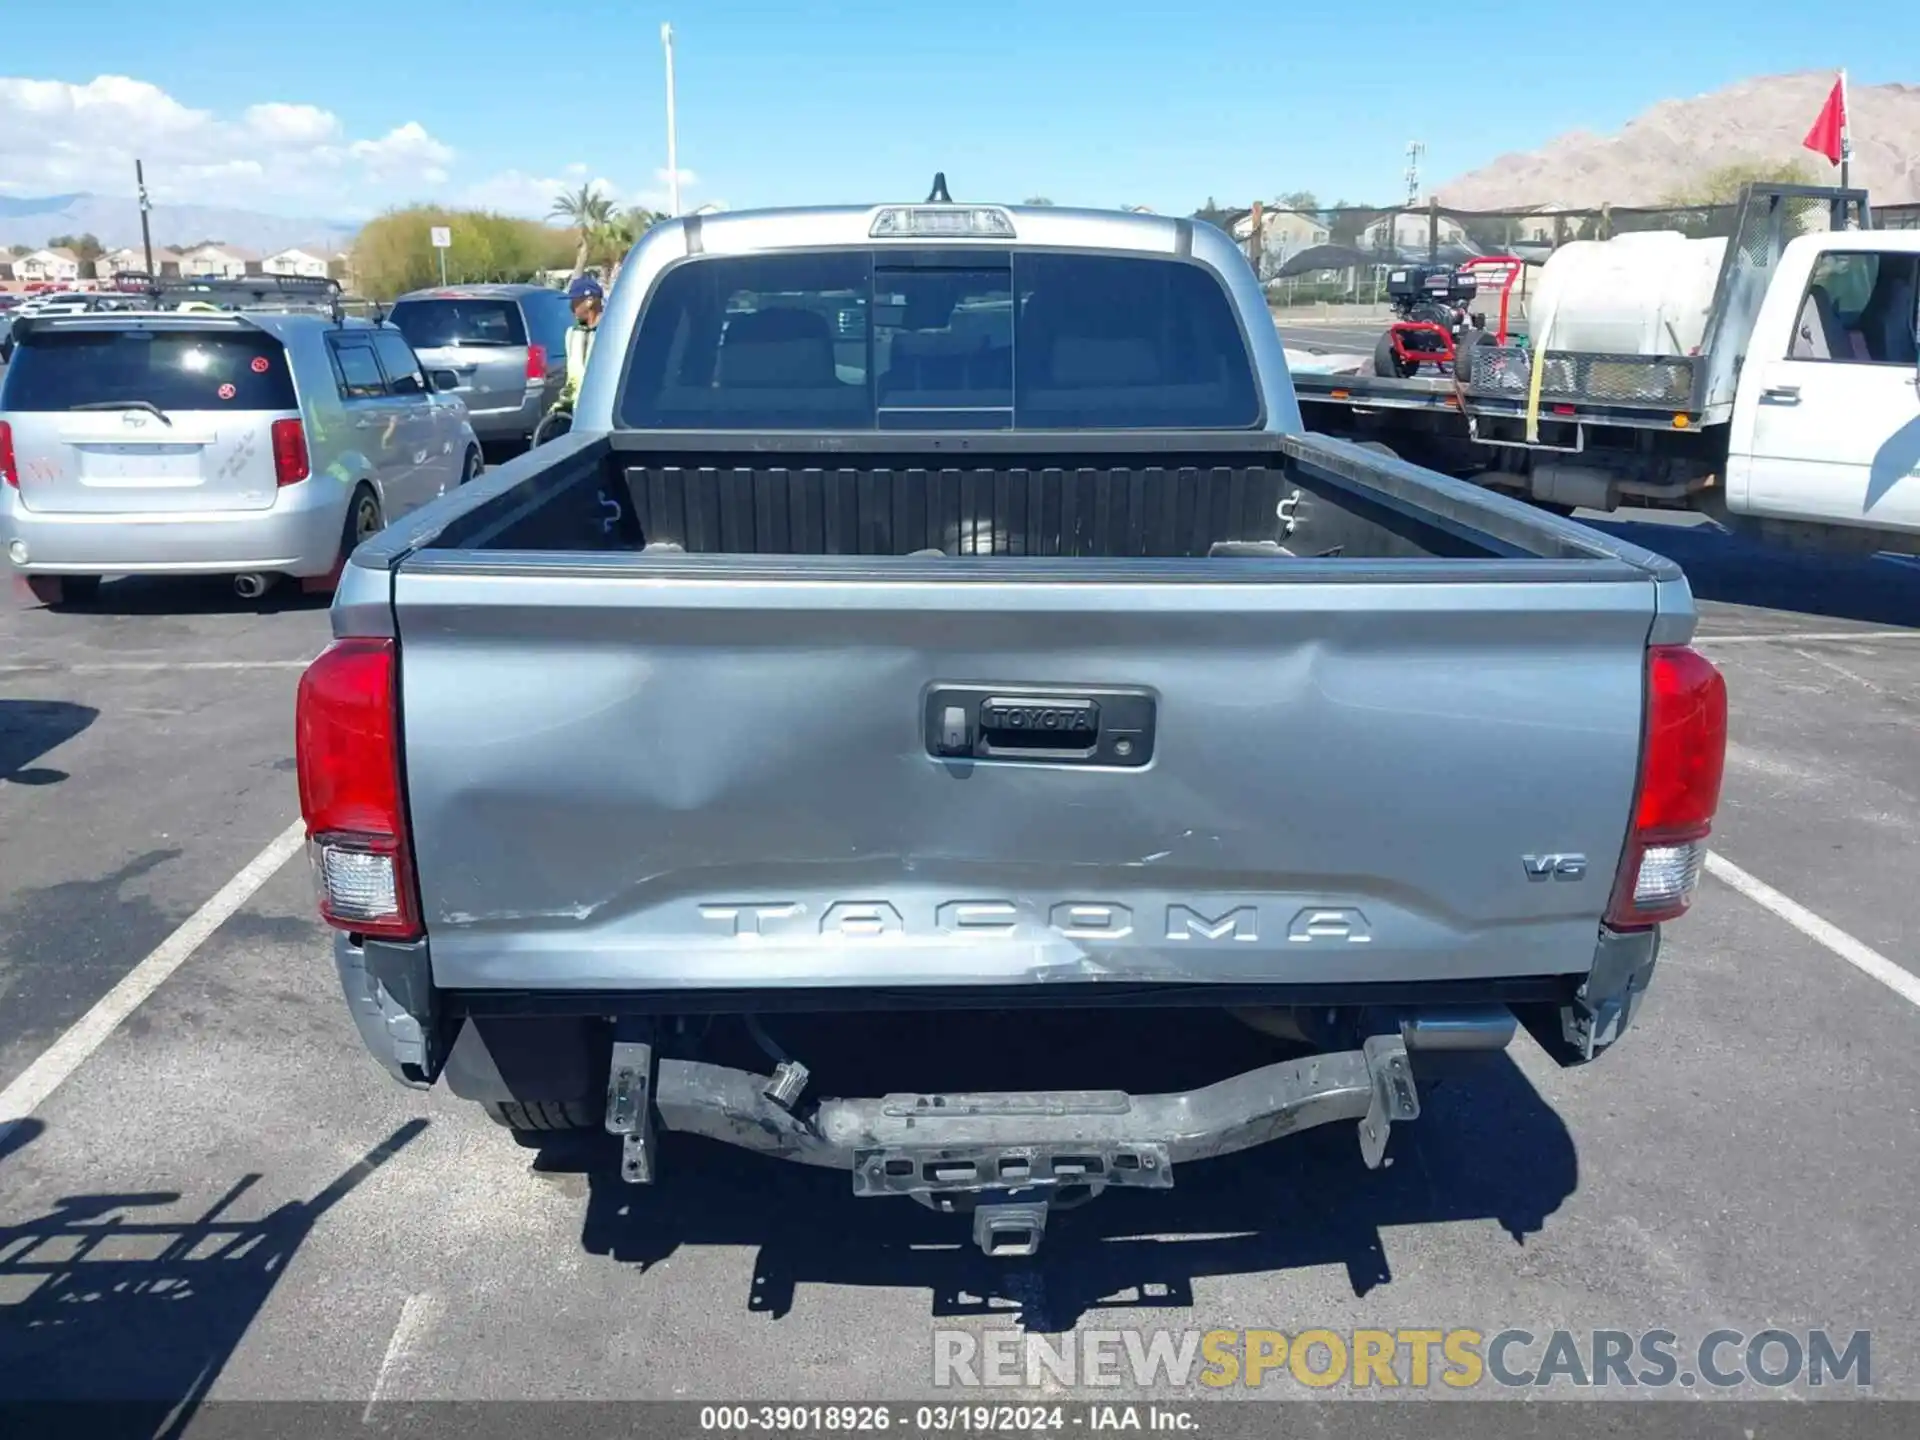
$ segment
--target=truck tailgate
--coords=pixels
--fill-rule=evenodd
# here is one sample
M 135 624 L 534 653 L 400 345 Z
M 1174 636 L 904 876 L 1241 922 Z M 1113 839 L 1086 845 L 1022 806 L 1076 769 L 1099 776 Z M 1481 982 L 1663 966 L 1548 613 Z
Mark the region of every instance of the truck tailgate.
M 718 567 L 611 557 L 419 552 L 394 572 L 408 801 L 434 976 L 441 987 L 569 990 L 1103 981 L 1358 983 L 1566 974 L 1588 969 L 1634 796 L 1653 585 L 1644 579 L 1537 578 L 1543 567 L 1499 560 L 1459 564 L 1406 581 L 1335 575 L 1336 565 L 1302 563 L 1275 582 L 1132 583 L 1095 576 L 1074 584 L 1001 570 L 845 564 L 829 575 L 762 560 Z M 1019 747 L 1053 740 L 1012 728 L 996 733 L 1010 759 L 938 755 L 950 695 L 972 721 L 980 699 L 1006 700 L 995 720 L 1054 724 L 1080 700 L 1104 709 L 1107 740 L 1090 761 L 1039 757 Z M 1111 748 L 1116 727 L 1139 737 L 1122 763 Z

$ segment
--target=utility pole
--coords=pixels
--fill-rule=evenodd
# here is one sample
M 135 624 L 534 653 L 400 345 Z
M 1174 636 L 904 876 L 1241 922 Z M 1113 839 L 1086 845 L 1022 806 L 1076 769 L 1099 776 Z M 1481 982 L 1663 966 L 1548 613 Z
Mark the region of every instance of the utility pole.
M 667 164 L 669 176 L 671 214 L 676 217 L 680 215 L 679 170 L 677 163 L 676 121 L 673 34 L 671 24 L 663 22 L 660 31 L 665 57 L 667 132 Z
M 1407 184 L 1407 202 L 1409 210 L 1418 206 L 1419 195 L 1419 166 L 1425 147 L 1423 143 L 1416 140 L 1409 143 L 1406 152 L 1408 162 L 1405 177 Z
M 136 159 L 136 176 L 146 272 L 151 282 L 159 278 L 154 274 L 154 264 L 149 222 L 150 202 L 144 182 L 143 160 Z

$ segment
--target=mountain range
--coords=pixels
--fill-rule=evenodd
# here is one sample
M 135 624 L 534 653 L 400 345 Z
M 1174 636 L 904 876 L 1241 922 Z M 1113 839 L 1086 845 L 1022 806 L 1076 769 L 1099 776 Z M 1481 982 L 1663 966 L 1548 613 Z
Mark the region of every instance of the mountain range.
M 155 246 L 180 246 L 211 239 L 263 253 L 301 245 L 324 245 L 337 249 L 347 245 L 359 227 L 352 223 L 275 215 L 240 209 L 193 205 L 154 204 L 148 216 Z M 0 245 L 42 246 L 55 235 L 91 233 L 109 248 L 141 244 L 140 213 L 135 199 L 78 193 L 43 197 L 0 196 Z
M 1837 183 L 1835 168 L 1801 145 L 1837 78 L 1831 70 L 1759 77 L 1698 97 L 1659 102 L 1610 136 L 1574 130 L 1533 151 L 1507 154 L 1436 189 L 1442 203 L 1471 211 L 1530 207 L 1658 206 L 1717 168 L 1735 165 L 1804 162 L 1821 183 Z M 1920 202 L 1920 85 L 1849 86 L 1849 126 L 1853 145 L 1852 182 L 1867 189 L 1874 204 Z

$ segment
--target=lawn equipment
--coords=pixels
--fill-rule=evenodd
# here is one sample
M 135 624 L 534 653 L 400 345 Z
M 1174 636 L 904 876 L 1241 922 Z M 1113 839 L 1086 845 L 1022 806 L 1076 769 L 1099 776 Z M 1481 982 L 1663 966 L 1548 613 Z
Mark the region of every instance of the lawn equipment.
M 1415 374 L 1423 363 L 1440 366 L 1464 382 L 1470 379 L 1473 349 L 1486 338 L 1486 317 L 1483 311 L 1469 311 L 1470 303 L 1482 293 L 1481 271 L 1497 278 L 1500 307 L 1495 344 L 1507 344 L 1510 295 L 1524 264 L 1514 257 L 1492 256 L 1471 259 L 1459 265 L 1422 265 L 1397 268 L 1388 273 L 1388 297 L 1398 319 L 1383 333 L 1375 348 L 1375 373 L 1406 378 Z

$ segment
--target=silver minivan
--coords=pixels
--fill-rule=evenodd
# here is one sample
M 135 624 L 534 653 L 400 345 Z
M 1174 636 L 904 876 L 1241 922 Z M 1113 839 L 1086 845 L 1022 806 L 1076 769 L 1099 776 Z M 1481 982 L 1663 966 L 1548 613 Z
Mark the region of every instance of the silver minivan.
M 43 603 L 84 601 L 106 574 L 232 574 L 238 594 L 251 598 L 284 576 L 326 589 L 358 541 L 480 473 L 482 453 L 450 376 L 427 370 L 395 327 L 317 314 L 149 312 L 39 316 L 20 322 L 16 352 L 0 386 L 0 548 Z
M 545 287 L 525 284 L 473 284 L 410 292 L 397 300 L 389 315 L 430 369 L 446 369 L 458 377 L 456 392 L 465 401 L 476 433 L 484 441 L 528 441 L 545 412 L 558 397 L 566 379 L 566 331 L 574 323 L 565 295 Z

